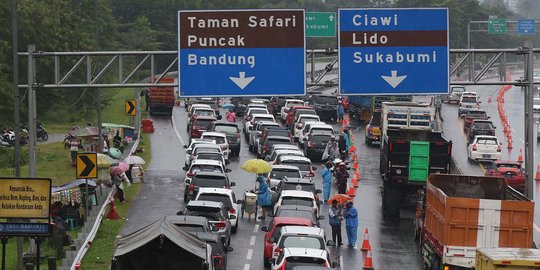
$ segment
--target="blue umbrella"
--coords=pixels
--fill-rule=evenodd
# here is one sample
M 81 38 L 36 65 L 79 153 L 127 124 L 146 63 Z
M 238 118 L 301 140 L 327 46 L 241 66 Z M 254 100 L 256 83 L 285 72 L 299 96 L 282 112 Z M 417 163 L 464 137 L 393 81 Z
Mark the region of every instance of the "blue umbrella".
M 232 104 L 229 103 L 227 104 L 222 105 L 222 108 L 226 109 L 230 109 L 236 107 Z

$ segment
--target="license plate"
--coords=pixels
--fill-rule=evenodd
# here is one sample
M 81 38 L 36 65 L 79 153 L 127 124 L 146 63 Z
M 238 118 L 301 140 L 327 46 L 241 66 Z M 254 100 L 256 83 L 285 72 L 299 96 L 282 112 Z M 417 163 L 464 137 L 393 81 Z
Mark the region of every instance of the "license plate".
M 482 157 L 485 158 L 491 158 L 491 155 L 489 154 L 483 154 Z

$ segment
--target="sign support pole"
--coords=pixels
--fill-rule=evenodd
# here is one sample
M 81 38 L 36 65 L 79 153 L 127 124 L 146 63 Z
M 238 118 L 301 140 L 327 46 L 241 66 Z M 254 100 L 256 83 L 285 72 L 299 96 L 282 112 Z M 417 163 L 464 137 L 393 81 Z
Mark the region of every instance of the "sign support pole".
M 6 246 L 8 239 L 8 237 L 6 236 L 2 237 L 1 236 L 2 250 L 2 268 L 0 269 L 4 270 L 6 269 L 6 265 L 5 261 L 6 255 Z
M 525 71 L 526 84 L 525 87 L 525 128 L 524 126 L 525 134 L 525 175 L 526 177 L 525 194 L 528 198 L 532 198 L 534 194 L 534 153 L 534 131 L 533 127 L 534 119 L 533 107 L 534 75 L 534 53 L 532 43 L 531 41 L 526 41 L 525 44 L 526 53 L 525 64 L 526 62 Z
M 85 224 L 88 219 L 89 207 L 89 200 L 88 191 L 89 193 L 88 184 L 88 178 L 86 178 L 85 181 L 85 201 L 84 205 L 85 209 L 85 216 L 84 221 L 85 219 Z
M 40 247 L 41 241 L 40 237 L 36 237 L 35 239 L 36 247 L 36 269 L 39 270 L 40 270 Z

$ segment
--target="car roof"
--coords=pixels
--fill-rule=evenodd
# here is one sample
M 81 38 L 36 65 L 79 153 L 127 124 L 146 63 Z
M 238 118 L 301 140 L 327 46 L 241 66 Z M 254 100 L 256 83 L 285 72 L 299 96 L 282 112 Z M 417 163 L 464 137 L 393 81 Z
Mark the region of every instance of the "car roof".
M 308 219 L 295 217 L 275 217 L 273 220 L 275 225 L 280 224 L 295 224 L 309 226 L 313 225 L 312 221 Z
M 212 116 L 197 116 L 196 115 L 195 120 L 210 120 L 215 121 L 217 120 L 216 117 Z
M 282 156 L 281 159 L 282 163 L 285 160 L 303 161 L 307 161 L 311 163 L 311 161 L 310 159 L 306 157 L 296 156 L 288 155 L 284 155 L 286 156 Z
M 232 126 L 237 127 L 239 126 L 235 123 L 223 121 L 216 121 L 214 124 L 214 126 Z
M 224 206 L 222 202 L 209 201 L 199 200 L 190 200 L 187 205 L 187 207 L 191 206 L 196 207 L 217 207 L 221 208 Z
M 282 235 L 286 233 L 293 234 L 302 234 L 319 235 L 324 237 L 324 230 L 321 228 L 315 227 L 295 226 L 283 226 L 281 229 L 281 233 Z
M 275 150 L 275 148 L 288 149 L 299 149 L 298 146 L 299 145 L 293 144 L 275 144 L 272 146 Z
M 169 221 L 174 224 L 195 224 L 202 225 L 207 227 L 208 225 L 208 219 L 205 217 L 198 216 L 180 215 L 175 215 L 173 216 L 166 216 L 166 220 Z
M 281 126 L 277 123 L 272 121 L 256 121 L 260 124 L 258 125 L 266 125 L 277 126 Z
M 318 121 L 309 121 L 311 122 L 307 122 L 306 125 L 310 125 L 312 127 L 327 127 L 332 128 L 332 126 L 325 123 L 326 122 Z
M 285 176 L 282 180 L 282 182 L 291 183 L 301 183 L 310 184 L 314 184 L 313 180 L 310 178 L 302 178 L 290 177 Z
M 300 119 L 301 118 L 307 118 L 320 119 L 318 115 L 308 114 L 301 114 L 297 117 Z
M 205 193 L 218 194 L 223 194 L 231 196 L 229 195 L 233 194 L 233 191 L 230 189 L 220 188 L 216 188 L 202 187 L 204 188 L 199 188 L 198 193 L 199 194 Z
M 215 112 L 213 111 L 215 110 L 211 108 L 210 105 L 205 104 L 203 105 L 208 105 L 203 107 L 203 106 L 198 107 L 200 106 L 198 106 L 193 108 L 192 106 L 192 110 L 203 110 Z
M 291 108 L 291 112 L 292 110 L 303 109 L 311 109 L 311 107 L 306 105 L 299 105 L 297 106 L 292 106 Z
M 272 170 L 276 169 L 277 170 L 283 169 L 292 170 L 298 170 L 300 169 L 296 166 L 288 165 L 272 165 Z
M 296 153 L 293 155 L 299 154 L 302 154 L 303 156 L 304 152 L 303 151 L 294 149 L 278 149 L 274 152 L 276 152 L 283 155 L 287 155 L 287 153 L 291 153 L 291 156 L 292 154 L 293 156 L 292 152 L 293 153 Z
M 197 108 L 211 108 L 210 105 L 206 104 L 202 104 L 196 103 L 197 104 L 192 104 L 191 107 L 192 109 Z
M 257 113 L 252 115 L 253 118 L 258 117 L 273 117 L 273 115 L 271 114 L 263 114 Z
M 286 99 L 286 102 L 299 102 L 304 103 L 304 101 L 299 99 Z
M 493 125 L 493 122 L 489 120 L 480 119 L 476 119 L 471 123 L 489 123 Z
M 481 139 L 479 138 L 486 139 L 494 139 L 498 140 L 499 139 L 495 136 L 489 135 L 476 135 L 475 138 Z
M 296 205 L 280 205 L 277 210 L 290 210 L 301 211 L 305 211 L 314 212 L 313 208 L 312 206 Z
M 214 143 L 215 144 L 211 144 L 212 143 L 208 144 L 196 144 L 193 150 L 199 148 L 213 148 L 220 149 L 221 151 L 221 147 L 218 145 Z
M 192 166 L 195 165 L 213 165 L 220 166 L 223 164 L 220 161 L 207 159 L 197 159 L 192 162 Z
M 202 136 L 206 136 L 205 135 L 209 136 L 224 137 L 225 139 L 226 135 L 226 134 L 219 132 L 214 132 L 206 131 L 202 133 Z
M 196 139 L 192 139 L 191 143 L 188 145 L 193 146 L 191 145 L 206 144 L 215 145 L 216 143 L 216 141 L 212 139 L 202 139 L 198 138 Z
M 326 250 L 321 249 L 303 248 L 286 248 L 283 250 L 285 258 L 286 257 L 294 256 L 303 257 L 309 257 L 320 258 L 326 260 L 327 260 L 328 255 Z
M 221 176 L 225 178 L 227 178 L 227 175 L 225 173 L 215 172 L 198 172 L 195 176 L 195 177 L 200 178 L 206 176 Z
M 286 136 L 267 136 L 266 138 L 267 140 L 276 139 L 281 139 L 290 141 L 290 138 Z
M 282 191 L 281 192 L 281 198 L 287 196 L 301 198 L 309 198 L 313 199 L 314 198 L 313 193 L 308 191 L 290 190 L 284 190 Z

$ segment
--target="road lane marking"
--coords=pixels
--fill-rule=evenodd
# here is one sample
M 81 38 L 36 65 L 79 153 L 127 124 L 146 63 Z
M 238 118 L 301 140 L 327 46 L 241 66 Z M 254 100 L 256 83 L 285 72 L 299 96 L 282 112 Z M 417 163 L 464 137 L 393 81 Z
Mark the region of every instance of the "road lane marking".
M 245 270 L 249 270 L 250 268 L 250 264 L 245 264 L 244 269 Z
M 253 231 L 253 233 L 257 233 L 259 229 L 259 224 L 255 224 Z
M 253 249 L 248 249 L 247 255 L 246 256 L 246 260 L 251 260 L 252 258 L 253 253 Z
M 339 259 L 340 269 L 344 270 L 342 269 L 344 269 L 344 263 L 343 256 L 340 256 Z
M 461 120 L 459 116 L 458 117 L 458 125 L 461 132 L 461 133 L 465 139 L 465 141 L 467 141 L 467 137 L 464 130 L 464 121 L 462 118 Z
M 179 133 L 176 127 L 174 115 L 171 115 L 171 118 L 173 129 L 177 137 L 182 145 L 182 146 L 186 144 L 185 143 L 183 139 Z
M 256 241 L 256 236 L 251 236 L 250 245 L 250 246 L 254 246 L 254 245 Z
M 479 166 L 483 173 L 485 174 L 487 170 L 482 163 L 479 163 Z
M 525 141 L 521 138 L 518 139 L 523 143 L 525 143 Z
M 516 132 L 514 128 L 511 128 L 511 130 L 514 134 Z

